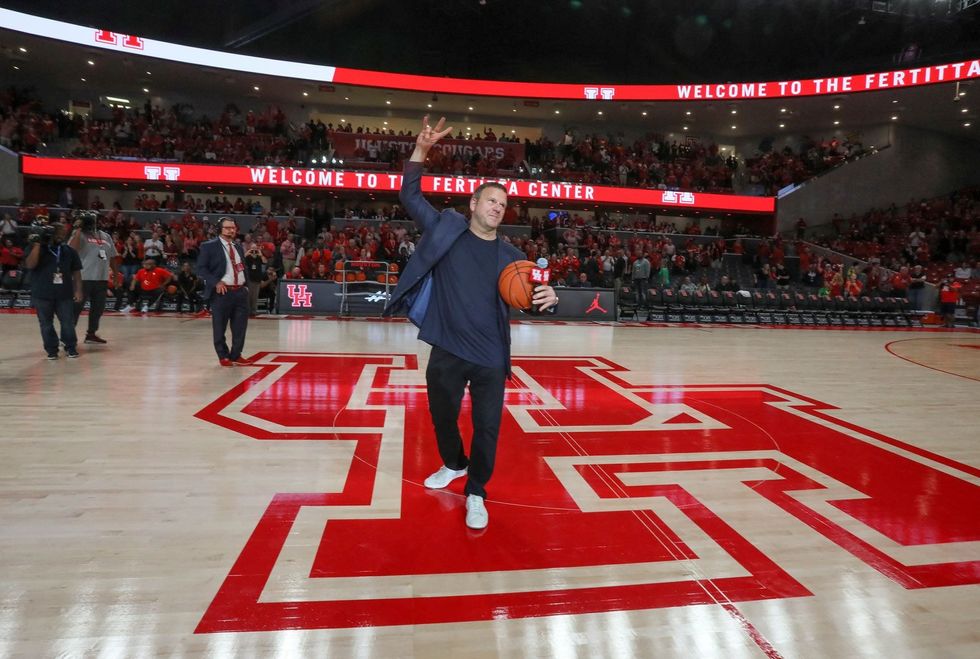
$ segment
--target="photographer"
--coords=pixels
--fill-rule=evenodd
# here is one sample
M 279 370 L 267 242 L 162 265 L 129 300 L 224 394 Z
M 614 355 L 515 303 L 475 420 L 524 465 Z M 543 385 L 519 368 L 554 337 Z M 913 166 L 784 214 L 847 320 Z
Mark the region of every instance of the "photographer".
M 64 243 L 65 227 L 59 223 L 55 225 L 38 225 L 38 231 L 29 237 L 31 245 L 25 264 L 26 268 L 32 271 L 32 301 L 39 323 L 44 347 L 48 360 L 57 360 L 59 352 L 59 337 L 54 328 L 54 316 L 58 317 L 60 328 L 60 339 L 69 358 L 78 358 L 77 339 L 74 326 L 74 304 L 82 301 L 81 261 L 77 253 L 68 245 Z
M 83 299 L 75 304 L 75 325 L 80 316 L 85 300 L 90 300 L 87 330 L 84 343 L 106 344 L 106 340 L 98 336 L 99 324 L 105 308 L 109 278 L 115 279 L 115 271 L 118 264 L 118 255 L 112 239 L 109 235 L 98 228 L 98 214 L 88 211 L 84 211 L 78 214 L 68 245 L 79 254 L 82 265 L 82 285 Z
M 268 309 L 270 313 L 274 313 L 276 308 L 275 304 L 279 278 L 276 268 L 272 267 L 268 267 L 264 278 L 260 285 L 259 296 L 269 299 Z
M 177 277 L 177 286 L 178 290 L 177 301 L 177 309 L 178 313 L 182 313 L 185 300 L 191 313 L 197 313 L 202 302 L 198 291 L 203 288 L 203 284 L 198 276 L 194 273 L 190 262 L 184 262 Z
M 260 287 L 265 278 L 265 271 L 267 259 L 257 244 L 253 243 L 247 249 L 244 260 L 246 278 L 246 282 L 248 290 L 249 312 L 252 316 L 256 314 Z

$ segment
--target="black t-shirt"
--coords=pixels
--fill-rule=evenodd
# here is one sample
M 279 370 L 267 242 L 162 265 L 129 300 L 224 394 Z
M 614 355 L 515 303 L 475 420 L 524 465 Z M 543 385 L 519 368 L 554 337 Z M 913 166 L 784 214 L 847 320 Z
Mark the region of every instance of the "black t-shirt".
M 465 231 L 433 269 L 433 292 L 418 337 L 429 344 L 437 346 L 467 361 L 493 368 L 506 367 L 506 339 L 501 333 L 497 288 L 499 239 L 483 240 L 470 231 Z
M 47 300 L 59 300 L 72 298 L 74 293 L 73 273 L 82 270 L 81 261 L 77 252 L 65 243 L 55 245 L 41 246 L 38 263 L 33 272 L 31 282 L 31 290 L 34 297 Z M 61 273 L 61 284 L 55 284 L 55 273 Z
M 198 288 L 199 278 L 193 273 L 186 273 L 182 271 L 177 275 L 177 282 L 180 289 L 189 293 L 194 291 Z

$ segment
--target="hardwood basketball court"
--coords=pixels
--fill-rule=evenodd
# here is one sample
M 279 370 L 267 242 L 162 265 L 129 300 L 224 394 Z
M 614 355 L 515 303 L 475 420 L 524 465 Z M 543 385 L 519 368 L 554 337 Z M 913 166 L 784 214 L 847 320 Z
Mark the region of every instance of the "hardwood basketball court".
M 495 475 L 489 487 L 490 527 L 481 533 L 465 528 L 461 480 L 442 492 L 426 491 L 420 483 L 439 463 L 423 390 L 427 349 L 406 322 L 253 319 L 245 346 L 254 366 L 221 369 L 212 350 L 208 319 L 108 315 L 102 324 L 109 346 L 84 346 L 81 359 L 46 362 L 33 314 L 1 315 L 0 388 L 4 410 L 2 497 L 0 655 L 14 657 L 270 656 L 413 657 L 445 656 L 768 657 L 974 657 L 980 654 L 980 447 L 976 425 L 980 383 L 980 334 L 971 331 L 815 330 L 537 323 L 512 325 L 514 380 L 509 387 Z

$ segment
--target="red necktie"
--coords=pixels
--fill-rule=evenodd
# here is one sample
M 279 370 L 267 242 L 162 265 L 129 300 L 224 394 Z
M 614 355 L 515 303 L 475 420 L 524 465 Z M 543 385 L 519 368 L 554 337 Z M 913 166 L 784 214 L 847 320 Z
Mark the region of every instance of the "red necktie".
M 234 286 L 238 286 L 237 279 L 238 281 L 238 271 L 236 267 L 236 262 L 233 247 L 231 243 L 228 243 L 229 257 L 232 265 Z

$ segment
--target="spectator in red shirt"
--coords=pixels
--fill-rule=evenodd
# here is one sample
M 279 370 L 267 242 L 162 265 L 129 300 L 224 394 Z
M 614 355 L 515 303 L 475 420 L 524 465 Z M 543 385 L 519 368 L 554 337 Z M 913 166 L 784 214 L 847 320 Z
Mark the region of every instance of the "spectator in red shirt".
M 167 286 L 174 277 L 169 270 L 157 266 L 154 259 L 146 259 L 143 263 L 143 268 L 137 271 L 130 284 L 130 304 L 121 311 L 126 312 L 131 311 L 137 299 L 142 300 L 142 311 L 147 313 L 151 299 L 157 312 L 161 310 L 163 297 Z

